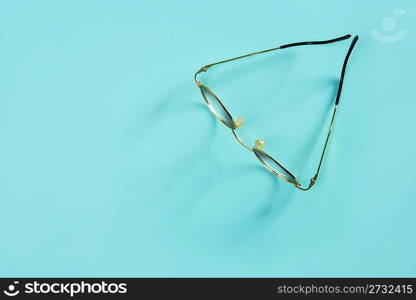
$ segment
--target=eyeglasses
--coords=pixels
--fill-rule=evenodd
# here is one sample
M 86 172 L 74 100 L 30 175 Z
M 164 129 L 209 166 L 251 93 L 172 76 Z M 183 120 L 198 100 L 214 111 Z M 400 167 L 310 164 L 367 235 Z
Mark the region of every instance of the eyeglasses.
M 310 180 L 310 184 L 304 187 L 298 181 L 296 177 L 274 158 L 262 150 L 265 146 L 265 141 L 261 139 L 257 139 L 252 147 L 248 146 L 237 134 L 237 129 L 243 125 L 245 119 L 239 118 L 235 120 L 225 106 L 210 88 L 197 79 L 199 74 L 205 72 L 213 66 L 233 61 L 255 55 L 282 49 L 306 45 L 319 45 L 333 43 L 351 38 L 351 35 L 345 35 L 340 37 L 328 40 L 318 41 L 310 41 L 287 44 L 278 47 L 251 53 L 233 58 L 224 60 L 206 65 L 200 69 L 195 73 L 194 78 L 196 84 L 200 90 L 204 100 L 213 114 L 232 131 L 233 135 L 240 144 L 249 151 L 253 153 L 262 164 L 268 170 L 280 178 L 292 184 L 297 188 L 304 191 L 308 190 L 314 185 L 317 180 L 325 154 L 330 136 L 333 130 L 333 126 L 343 84 L 346 67 L 351 53 L 358 39 L 358 35 L 353 38 L 343 63 L 342 69 L 339 81 L 337 93 L 328 132 L 325 140 L 323 149 L 315 175 Z

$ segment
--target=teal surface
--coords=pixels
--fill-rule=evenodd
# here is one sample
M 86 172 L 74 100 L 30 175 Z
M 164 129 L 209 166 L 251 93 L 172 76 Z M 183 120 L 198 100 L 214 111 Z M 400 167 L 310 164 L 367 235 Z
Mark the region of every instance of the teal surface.
M 415 100 L 416 1 L 82 1 L 3 1 L 0 5 L 0 238 L 0 276 L 396 276 L 416 276 L 416 245 Z M 263 168 L 253 155 L 235 141 L 229 129 L 215 119 L 204 104 L 193 80 L 194 72 L 208 63 L 293 42 L 334 38 L 348 33 L 361 36 L 349 62 L 333 137 L 317 184 L 308 192 L 298 191 Z M 350 40 L 329 45 L 300 47 L 278 51 L 211 69 L 202 78 L 217 94 L 235 116 L 247 119 L 240 131 L 248 144 L 263 137 L 268 145 L 264 148 L 304 182 L 313 176 L 328 125 L 337 82 Z

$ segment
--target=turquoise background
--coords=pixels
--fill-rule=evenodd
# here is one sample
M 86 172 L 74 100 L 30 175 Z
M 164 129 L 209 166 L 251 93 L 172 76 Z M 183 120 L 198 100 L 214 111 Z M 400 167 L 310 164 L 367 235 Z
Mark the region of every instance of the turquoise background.
M 416 1 L 82 1 L 2 1 L 0 5 L 0 238 L 0 276 L 396 276 L 416 276 L 415 125 L 416 98 L 414 94 Z M 208 63 L 292 42 L 333 38 L 348 33 L 361 35 L 349 63 L 333 138 L 317 184 L 308 192 L 299 191 L 271 174 L 234 140 L 230 131 L 210 114 L 193 82 L 193 72 Z M 313 175 L 327 128 L 341 66 L 351 39 L 326 46 L 310 46 L 283 50 L 209 70 L 203 78 L 235 115 L 247 120 L 241 131 L 248 144 L 261 137 L 267 141 L 266 150 L 305 182 Z M 372 29 L 390 37 L 404 29 L 407 35 L 393 43 L 383 42 L 373 37 Z M 394 9 L 403 9 L 404 14 L 394 14 Z

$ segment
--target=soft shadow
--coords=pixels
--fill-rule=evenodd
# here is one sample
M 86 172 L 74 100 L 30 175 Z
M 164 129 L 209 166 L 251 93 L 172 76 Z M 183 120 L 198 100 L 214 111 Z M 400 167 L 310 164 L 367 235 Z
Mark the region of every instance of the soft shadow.
M 252 213 L 247 216 L 243 217 L 243 219 L 248 219 L 250 223 L 262 222 L 263 223 L 276 217 L 284 210 L 293 194 L 293 190 L 289 195 L 289 197 L 282 197 L 282 193 L 279 193 L 282 188 L 282 185 L 290 185 L 283 181 L 276 176 L 265 169 L 264 167 L 257 165 L 257 162 L 253 162 L 253 164 L 242 166 L 241 167 L 225 168 L 221 170 L 221 176 L 218 176 L 218 169 L 214 167 L 208 174 L 205 174 L 205 178 L 200 178 L 204 184 L 196 191 L 185 200 L 176 213 L 177 216 L 180 216 L 192 214 L 193 209 L 202 198 L 203 200 L 206 193 L 207 193 L 217 185 L 227 186 L 227 181 L 232 180 L 238 180 L 238 178 L 250 172 L 259 173 L 263 178 L 267 178 L 268 182 L 268 189 L 261 188 L 263 193 L 257 193 L 258 196 L 265 195 L 263 196 L 252 200 L 261 203 Z
M 178 151 L 179 143 L 174 143 L 160 153 L 160 150 L 158 154 L 167 156 L 173 153 L 180 153 L 180 155 L 175 155 L 166 165 L 160 166 L 164 169 L 154 168 L 150 168 L 146 173 L 147 178 L 159 177 L 161 172 L 163 172 L 163 187 L 164 193 L 168 193 L 174 189 L 175 185 L 193 171 L 202 161 L 210 150 L 212 143 L 206 141 L 212 141 L 218 133 L 218 128 L 222 126 L 210 112 L 206 105 L 204 104 L 198 89 L 192 81 L 185 83 L 169 90 L 151 107 L 147 113 L 141 113 L 144 117 L 135 121 L 133 128 L 136 133 L 134 137 L 134 141 L 140 141 L 139 147 L 146 143 L 151 144 L 152 132 L 157 129 L 167 126 L 175 126 L 173 122 L 166 122 L 166 119 L 183 114 L 186 111 L 197 111 L 206 113 L 209 118 L 200 133 L 197 133 L 198 138 L 193 140 L 188 143 Z M 156 186 L 154 189 L 150 188 L 146 191 L 150 193 L 157 193 L 160 188 Z M 193 131 L 196 124 L 189 124 L 189 130 Z M 140 155 L 140 147 L 137 154 Z M 138 107 L 138 111 L 142 108 Z
M 202 104 L 201 99 L 197 99 L 199 95 L 196 92 L 195 85 L 190 81 L 166 91 L 165 95 L 160 99 L 152 102 L 156 103 L 149 108 L 143 107 L 142 103 L 137 109 L 138 112 L 144 109 L 149 109 L 146 113 L 142 112 L 141 114 L 143 117 L 138 120 L 136 119 L 132 121 L 133 123 L 131 127 L 137 138 L 143 139 L 150 135 L 155 128 L 155 125 L 159 124 L 161 120 L 162 120 L 171 114 L 180 112 L 188 109 L 195 108 L 197 104 Z
M 320 119 L 316 124 L 313 130 L 313 133 L 306 138 L 304 149 L 310 149 L 310 151 L 304 152 L 302 153 L 306 153 L 306 157 L 305 162 L 301 171 L 304 172 L 306 168 L 307 162 L 311 159 L 316 160 L 316 164 L 318 164 L 320 157 L 316 158 L 312 158 L 313 150 L 318 145 L 322 144 L 322 150 L 324 145 L 324 140 L 326 137 L 326 133 L 323 139 L 317 138 L 322 136 L 320 133 L 323 131 L 327 132 L 329 124 L 327 121 L 328 119 L 328 114 L 332 114 L 332 109 L 334 105 L 338 89 L 339 79 L 334 79 L 329 81 L 330 86 L 333 90 L 329 100 L 327 103 Z M 318 106 L 320 103 L 317 103 Z

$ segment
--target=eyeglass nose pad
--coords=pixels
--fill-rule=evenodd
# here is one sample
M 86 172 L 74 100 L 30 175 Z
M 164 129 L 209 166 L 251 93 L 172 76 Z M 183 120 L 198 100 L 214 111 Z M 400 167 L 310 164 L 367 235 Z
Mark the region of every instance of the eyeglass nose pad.
M 254 148 L 254 149 L 259 150 L 260 150 L 266 146 L 266 144 L 264 140 L 262 139 L 257 139 L 256 141 L 255 139 Z
M 233 122 L 235 123 L 236 128 L 239 128 L 245 123 L 245 119 L 240 117 L 238 117 L 237 121 Z

